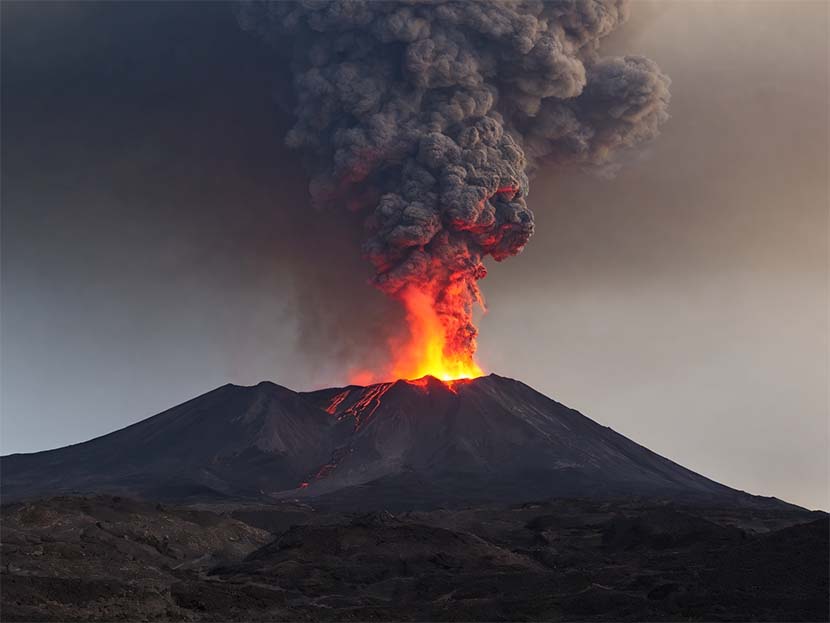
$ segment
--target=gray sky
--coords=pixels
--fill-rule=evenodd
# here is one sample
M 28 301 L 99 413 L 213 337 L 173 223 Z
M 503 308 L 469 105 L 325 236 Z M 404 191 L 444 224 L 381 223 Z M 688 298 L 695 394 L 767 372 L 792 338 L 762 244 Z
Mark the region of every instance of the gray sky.
M 127 425 L 226 382 L 251 384 L 267 378 L 296 389 L 343 383 L 348 366 L 377 358 L 377 337 L 397 312 L 369 285 L 349 215 L 310 218 L 302 168 L 280 143 L 286 121 L 271 103 L 285 86 L 259 45 L 239 31 L 222 5 L 2 4 L 2 453 L 35 451 L 84 440 Z M 607 43 L 606 52 L 644 53 L 672 77 L 672 117 L 661 136 L 609 181 L 577 170 L 543 170 L 532 183 L 529 203 L 536 213 L 537 232 L 522 255 L 490 268 L 482 287 L 490 309 L 480 322 L 480 361 L 487 370 L 519 379 L 679 463 L 728 485 L 814 507 L 828 508 L 828 8 L 824 2 L 635 2 L 630 23 Z

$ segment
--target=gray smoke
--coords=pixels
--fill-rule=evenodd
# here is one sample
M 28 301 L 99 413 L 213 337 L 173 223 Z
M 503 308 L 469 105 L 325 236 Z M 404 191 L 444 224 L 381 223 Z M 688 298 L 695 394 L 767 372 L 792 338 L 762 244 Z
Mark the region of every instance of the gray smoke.
M 430 294 L 445 326 L 450 349 L 473 356 L 476 330 L 471 321 L 473 304 L 480 299 L 476 281 L 486 275 L 483 258 L 491 255 L 497 262 L 520 252 L 533 232 L 533 216 L 526 204 L 528 174 L 544 162 L 613 168 L 613 154 L 653 137 L 667 117 L 669 80 L 651 60 L 637 56 L 603 58 L 598 55 L 599 41 L 626 20 L 628 6 L 621 0 L 408 1 L 399 2 L 306 0 L 302 2 L 243 2 L 237 9 L 239 23 L 286 54 L 293 79 L 295 123 L 286 138 L 287 144 L 304 152 L 311 176 L 310 191 L 316 205 L 338 204 L 367 212 L 364 252 L 375 269 L 375 285 L 396 297 L 412 286 Z

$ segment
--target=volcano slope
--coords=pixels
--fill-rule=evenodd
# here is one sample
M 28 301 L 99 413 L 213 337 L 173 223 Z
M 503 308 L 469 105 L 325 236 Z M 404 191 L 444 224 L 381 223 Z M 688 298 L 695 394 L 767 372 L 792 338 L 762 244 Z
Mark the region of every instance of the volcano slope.
M 132 426 L 82 444 L 47 452 L 2 457 L 0 608 L 3 621 L 203 620 L 208 621 L 343 620 L 577 620 L 581 621 L 718 620 L 823 621 L 828 619 L 828 529 L 827 515 L 730 489 L 669 461 L 518 382 L 494 375 L 448 385 L 433 379 L 297 393 L 268 382 L 252 387 L 225 386 Z
M 514 380 L 492 374 L 476 379 L 444 383 L 433 378 L 297 393 L 267 381 L 251 387 L 227 385 L 136 424 L 91 441 L 51 451 L 1 457 L 3 500 L 72 493 L 110 493 L 171 502 L 301 499 L 335 510 L 411 510 L 485 503 L 511 503 L 554 497 L 610 498 L 640 496 L 679 501 L 739 505 L 779 505 L 784 503 L 743 493 L 696 474 Z

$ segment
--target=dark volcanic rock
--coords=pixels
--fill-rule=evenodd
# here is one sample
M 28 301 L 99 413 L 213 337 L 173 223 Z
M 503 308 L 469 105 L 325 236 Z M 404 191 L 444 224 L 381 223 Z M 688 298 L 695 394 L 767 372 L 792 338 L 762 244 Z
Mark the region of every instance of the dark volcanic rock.
M 181 578 L 215 566 L 240 560 L 270 539 L 267 532 L 228 517 L 205 511 L 168 507 L 111 496 L 97 496 L 90 498 L 54 498 L 32 503 L 4 505 L 2 509 L 2 568 L 3 620 L 43 621 L 167 618 L 170 586 Z
M 127 620 L 268 621 L 281 620 L 364 621 L 369 620 L 494 621 L 501 620 L 658 621 L 828 621 L 828 517 L 796 509 L 708 508 L 628 501 L 556 500 L 510 507 L 346 515 L 293 506 L 216 506 L 212 510 L 172 507 L 100 496 L 91 498 L 57 498 L 3 507 L 1 603 L 3 621 L 100 621 Z M 233 518 L 242 515 L 276 527 L 272 535 Z M 772 529 L 761 533 L 734 527 L 758 525 L 759 518 Z M 607 534 L 626 535 L 626 541 L 608 541 Z M 298 522 L 286 528 L 277 528 L 291 516 Z
M 254 387 L 225 386 L 139 423 L 88 442 L 48 452 L 1 457 L 2 494 L 6 500 L 67 493 L 114 493 L 173 501 L 306 499 L 329 508 L 360 510 L 379 508 L 404 510 L 496 502 L 524 501 L 559 496 L 595 497 L 646 496 L 707 503 L 715 498 L 732 505 L 775 506 L 782 502 L 746 495 L 685 469 L 514 380 L 494 375 L 447 385 L 431 377 L 362 387 L 352 386 L 300 394 L 266 381 Z
M 126 428 L 87 442 L 51 451 L 2 457 L 2 491 L 4 499 L 66 493 L 123 493 L 165 500 L 240 498 L 262 497 L 272 492 L 292 489 L 311 471 L 329 459 L 336 443 L 336 420 L 299 397 L 295 392 L 264 381 L 255 387 L 225 386 Z
M 664 549 L 689 545 L 698 542 L 708 543 L 738 541 L 746 535 L 738 528 L 722 526 L 702 518 L 670 508 L 662 508 L 632 517 L 617 516 L 603 528 L 603 543 L 608 547 L 616 549 L 633 549 L 641 547 L 656 549 Z

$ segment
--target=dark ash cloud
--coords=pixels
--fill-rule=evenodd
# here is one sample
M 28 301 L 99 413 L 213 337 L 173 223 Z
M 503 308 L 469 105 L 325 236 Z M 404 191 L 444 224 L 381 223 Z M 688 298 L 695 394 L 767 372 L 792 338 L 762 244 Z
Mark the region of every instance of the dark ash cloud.
M 429 293 L 442 319 L 451 351 L 474 354 L 476 330 L 472 323 L 472 305 L 481 299 L 476 282 L 487 274 L 482 260 L 489 255 L 499 261 L 521 252 L 534 231 L 533 215 L 524 200 L 529 191 L 528 173 L 544 162 L 613 168 L 613 154 L 654 137 L 667 116 L 669 80 L 652 61 L 639 56 L 599 57 L 599 42 L 627 19 L 627 5 L 619 0 L 468 2 L 427 2 L 309 1 L 299 2 L 243 2 L 237 9 L 239 24 L 274 45 L 287 59 L 293 79 L 295 123 L 286 135 L 286 144 L 304 152 L 311 175 L 310 192 L 318 207 L 336 203 L 367 212 L 363 251 L 375 270 L 374 284 L 393 297 L 414 286 Z

